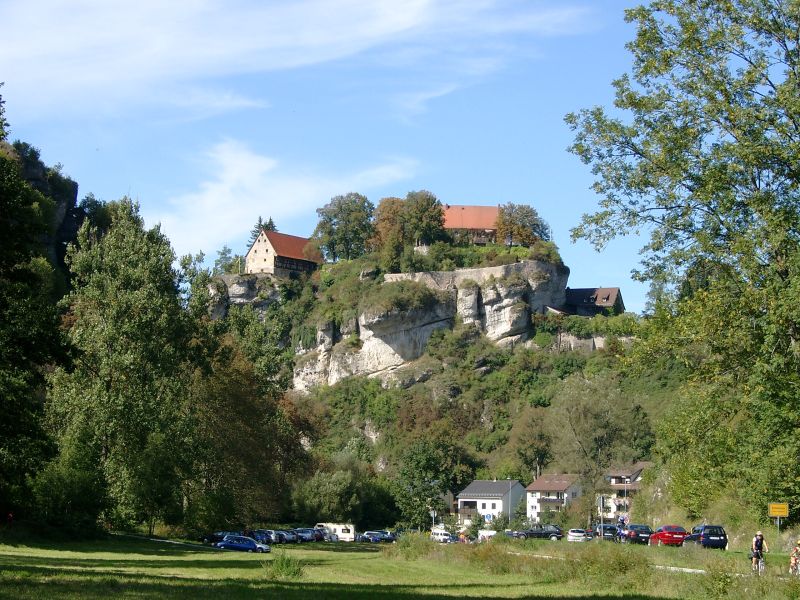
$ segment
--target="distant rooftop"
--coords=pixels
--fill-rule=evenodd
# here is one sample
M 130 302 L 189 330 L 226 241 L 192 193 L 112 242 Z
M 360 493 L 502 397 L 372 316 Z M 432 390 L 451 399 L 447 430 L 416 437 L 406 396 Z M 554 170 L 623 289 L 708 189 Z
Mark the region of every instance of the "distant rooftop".
M 499 213 L 499 206 L 478 206 L 456 205 L 444 204 L 444 228 L 452 230 L 464 229 L 465 230 L 496 230 Z
M 474 480 L 463 490 L 458 494 L 457 498 L 501 498 L 511 490 L 515 485 L 522 485 L 516 480 Z
M 532 492 L 563 492 L 578 481 L 578 475 L 574 474 L 542 474 L 533 482 L 527 486 L 526 490 Z
M 263 231 L 278 256 L 311 262 L 315 262 L 313 260 L 304 255 L 303 251 L 310 239 L 272 231 Z

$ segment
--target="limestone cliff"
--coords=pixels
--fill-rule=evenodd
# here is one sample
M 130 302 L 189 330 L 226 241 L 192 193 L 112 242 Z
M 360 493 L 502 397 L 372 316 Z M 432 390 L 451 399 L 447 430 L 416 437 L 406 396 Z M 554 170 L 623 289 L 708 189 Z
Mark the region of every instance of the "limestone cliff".
M 391 379 L 395 370 L 420 357 L 433 331 L 453 326 L 458 316 L 463 323 L 476 325 L 492 340 L 501 345 L 513 345 L 526 341 L 531 333 L 531 314 L 545 311 L 546 306 L 562 306 L 569 270 L 565 267 L 538 261 L 525 261 L 502 266 L 451 271 L 385 275 L 384 283 L 409 280 L 421 283 L 439 292 L 440 301 L 428 308 L 405 311 L 389 311 L 360 315 L 357 321 L 337 332 L 331 323 L 318 329 L 316 347 L 300 353 L 295 367 L 294 385 L 297 390 L 307 390 L 315 385 L 332 384 L 350 375 L 365 375 Z

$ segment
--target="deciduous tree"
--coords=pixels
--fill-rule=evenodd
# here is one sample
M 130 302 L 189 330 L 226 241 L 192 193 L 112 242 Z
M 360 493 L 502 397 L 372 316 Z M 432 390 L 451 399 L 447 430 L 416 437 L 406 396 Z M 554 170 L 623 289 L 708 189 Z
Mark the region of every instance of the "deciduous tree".
M 529 246 L 538 240 L 548 241 L 550 238 L 549 227 L 534 208 L 528 205 L 508 203 L 500 207 L 497 222 L 497 237 L 500 242 L 509 245 L 515 245 Z
M 313 235 L 319 242 L 319 246 L 328 258 L 334 262 L 340 258 L 348 260 L 359 257 L 367 251 L 368 243 L 373 235 L 373 229 L 372 218 L 375 206 L 364 196 L 352 192 L 345 195 L 332 198 L 330 203 L 317 210 L 319 221 Z
M 600 247 L 616 236 L 644 230 L 648 235 L 640 277 L 657 281 L 686 282 L 689 293 L 664 306 L 650 331 L 651 342 L 642 355 L 650 362 L 657 353 L 672 353 L 691 369 L 698 390 L 662 431 L 663 448 L 677 450 L 662 457 L 677 474 L 689 462 L 714 480 L 726 474 L 715 454 L 702 452 L 702 436 L 673 437 L 683 430 L 680 422 L 701 421 L 708 404 L 703 398 L 726 396 L 734 402 L 719 412 L 718 428 L 739 448 L 727 458 L 735 465 L 736 489 L 719 490 L 742 497 L 761 517 L 768 499 L 763 482 L 766 475 L 790 482 L 782 498 L 800 504 L 800 467 L 795 460 L 785 462 L 783 449 L 797 447 L 794 433 L 800 424 L 797 390 L 800 386 L 800 308 L 796 300 L 800 270 L 800 174 L 797 168 L 800 145 L 800 49 L 796 33 L 800 25 L 797 3 L 780 0 L 711 2 L 695 0 L 662 0 L 627 11 L 626 18 L 637 26 L 637 36 L 628 46 L 633 58 L 632 72 L 614 81 L 616 93 L 614 116 L 602 108 L 587 109 L 566 118 L 577 134 L 571 150 L 591 165 L 596 177 L 594 188 L 601 196 L 599 212 L 584 217 L 572 236 L 585 238 Z M 676 498 L 686 498 L 692 490 L 672 488 Z

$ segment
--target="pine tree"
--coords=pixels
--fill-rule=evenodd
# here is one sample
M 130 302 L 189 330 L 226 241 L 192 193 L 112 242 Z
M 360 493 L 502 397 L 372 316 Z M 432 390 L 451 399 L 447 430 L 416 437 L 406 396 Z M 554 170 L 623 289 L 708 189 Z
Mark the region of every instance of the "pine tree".
M 261 216 L 259 216 L 256 224 L 251 231 L 250 237 L 248 243 L 248 248 L 253 245 L 253 244 L 257 239 L 261 232 L 264 228 L 264 224 Z

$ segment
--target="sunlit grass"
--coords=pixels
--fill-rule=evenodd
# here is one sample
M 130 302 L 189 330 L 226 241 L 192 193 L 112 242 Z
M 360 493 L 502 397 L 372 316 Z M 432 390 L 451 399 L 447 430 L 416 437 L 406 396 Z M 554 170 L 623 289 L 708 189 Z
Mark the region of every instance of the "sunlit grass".
M 432 544 L 414 548 L 414 552 L 399 552 L 365 544 L 329 544 L 287 545 L 271 556 L 219 551 L 196 545 L 179 545 L 114 536 L 104 540 L 80 542 L 0 544 L 0 598 L 251 598 L 255 596 L 296 599 L 345 598 L 349 600 L 420 597 L 499 598 L 673 598 L 704 597 L 704 576 L 658 571 L 650 567 L 660 557 L 696 567 L 704 554 L 656 552 L 657 548 L 608 548 L 597 546 L 560 543 L 495 543 L 477 547 Z M 269 564 L 282 554 L 284 565 L 277 571 Z M 707 558 L 736 560 L 731 556 L 705 554 Z M 291 565 L 302 568 L 289 574 Z

